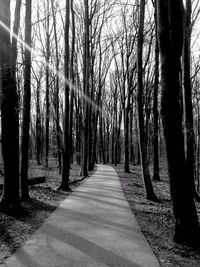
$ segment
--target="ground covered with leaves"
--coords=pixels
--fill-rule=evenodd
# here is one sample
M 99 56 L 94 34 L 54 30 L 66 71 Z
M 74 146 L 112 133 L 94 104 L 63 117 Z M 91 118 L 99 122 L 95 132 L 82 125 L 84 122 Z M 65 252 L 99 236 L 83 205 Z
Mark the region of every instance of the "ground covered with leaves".
M 166 168 L 164 167 L 161 168 L 161 182 L 153 182 L 155 192 L 161 203 L 156 203 L 146 200 L 145 195 L 140 168 L 139 166 L 131 166 L 131 173 L 127 174 L 123 172 L 123 164 L 117 166 L 113 166 L 116 170 L 120 178 L 122 188 L 132 210 L 142 230 L 159 261 L 162 267 L 200 267 L 200 251 L 184 246 L 175 244 L 173 241 L 174 223 L 171 203 L 169 191 L 169 185 Z M 50 168 L 46 168 L 42 166 L 38 166 L 35 162 L 31 162 L 30 166 L 29 175 L 32 178 L 45 176 L 47 182 L 30 187 L 30 201 L 22 204 L 25 211 L 24 216 L 15 217 L 11 214 L 7 214 L 0 212 L 0 266 L 3 266 L 4 261 L 34 233 L 56 208 L 66 197 L 69 193 L 57 191 L 61 180 L 55 160 L 49 163 Z M 72 190 L 82 183 L 80 175 L 80 166 L 72 165 L 70 176 Z M 200 204 L 197 204 L 198 217 L 200 218 Z
M 141 171 L 139 166 L 131 166 L 131 173 L 128 174 L 123 172 L 123 165 L 119 165 L 117 166 L 113 166 L 116 170 L 119 176 L 124 193 L 133 213 L 134 213 L 143 233 L 146 237 L 149 243 L 157 257 L 162 267 L 179 267 L 177 266 L 186 267 L 200 267 L 200 250 L 195 250 L 186 246 L 178 245 L 173 242 L 174 224 L 171 201 L 170 199 L 169 186 L 166 167 L 161 167 L 161 182 L 153 182 L 155 192 L 161 203 L 156 203 L 149 201 L 145 198 L 145 194 L 142 179 Z M 197 207 L 198 216 L 200 220 L 200 205 L 198 202 Z
M 50 215 L 56 208 L 66 197 L 69 193 L 65 192 L 57 191 L 57 189 L 60 184 L 61 179 L 61 175 L 59 175 L 57 166 L 55 160 L 52 160 L 49 165 L 51 167 L 47 168 L 42 166 L 38 166 L 35 162 L 31 162 L 29 172 L 29 176 L 33 178 L 34 177 L 45 176 L 46 182 L 41 184 L 35 185 L 30 187 L 30 202 L 22 203 L 24 214 L 19 216 L 14 216 L 11 214 L 7 214 L 0 212 L 0 267 L 7 258 L 30 237 L 41 225 Z M 80 175 L 80 166 L 73 165 L 70 173 L 70 181 L 72 182 L 71 186 L 72 190 L 82 183 Z

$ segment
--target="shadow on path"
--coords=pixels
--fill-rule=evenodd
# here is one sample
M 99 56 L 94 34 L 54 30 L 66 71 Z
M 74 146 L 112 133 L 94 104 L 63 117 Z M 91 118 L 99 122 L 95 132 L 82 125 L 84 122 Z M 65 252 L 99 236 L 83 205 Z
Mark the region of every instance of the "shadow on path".
M 123 267 L 158 267 L 160 266 L 148 243 L 144 237 L 126 201 L 122 191 L 118 176 L 112 167 L 104 165 L 98 165 L 97 171 L 83 184 L 67 197 L 38 230 L 34 234 L 31 239 L 26 242 L 23 247 L 17 250 L 8 260 L 5 266 L 12 267 L 31 267 L 54 266 L 83 267 L 89 266 L 100 267 L 110 266 Z

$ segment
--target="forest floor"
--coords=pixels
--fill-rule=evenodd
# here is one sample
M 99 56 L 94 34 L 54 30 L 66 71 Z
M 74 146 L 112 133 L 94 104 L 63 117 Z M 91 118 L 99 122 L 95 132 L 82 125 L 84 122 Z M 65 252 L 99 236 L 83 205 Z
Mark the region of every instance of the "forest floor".
M 46 182 L 41 184 L 35 185 L 30 187 L 30 195 L 31 199 L 26 203 L 21 203 L 25 211 L 24 216 L 17 217 L 10 214 L 7 214 L 0 212 L 0 266 L 3 265 L 4 260 L 7 258 L 31 236 L 35 230 L 39 228 L 42 224 L 56 208 L 66 197 L 69 193 L 56 190 L 59 187 L 61 179 L 61 175 L 58 174 L 58 169 L 55 160 L 52 159 L 49 163 L 50 168 L 46 169 L 43 165 L 39 166 L 35 162 L 31 162 L 30 166 L 29 175 L 31 177 L 46 176 Z M 72 165 L 72 168 L 70 174 L 70 181 L 73 182 L 71 185 L 72 190 L 82 183 L 80 175 L 80 166 L 76 165 Z M 0 182 L 2 179 L 0 176 Z
M 161 203 L 156 203 L 149 201 L 145 198 L 145 193 L 143 187 L 141 172 L 139 166 L 131 166 L 131 174 L 124 173 L 122 163 L 116 167 L 112 165 L 116 170 L 120 178 L 122 188 L 133 213 L 134 213 L 139 224 L 150 245 L 154 251 L 162 267 L 195 267 L 200 266 L 200 251 L 184 246 L 175 244 L 173 240 L 174 224 L 169 191 L 169 185 L 167 175 L 166 167 L 161 167 L 161 182 L 153 182 L 155 192 Z M 46 183 L 35 185 L 30 187 L 30 192 L 31 200 L 23 205 L 26 212 L 25 216 L 18 217 L 0 212 L 0 267 L 4 260 L 8 257 L 31 236 L 36 229 L 38 229 L 45 220 L 66 197 L 69 193 L 65 193 L 57 190 L 61 180 L 61 175 L 59 175 L 55 160 L 48 165 L 52 167 L 47 169 L 42 166 L 38 166 L 35 162 L 31 162 L 29 173 L 30 177 L 46 176 Z M 72 189 L 79 185 L 84 181 L 80 181 L 80 166 L 72 165 L 70 180 L 75 182 L 72 185 Z M 200 220 L 200 204 L 197 204 L 198 215 Z
M 171 201 L 170 198 L 169 185 L 166 167 L 161 167 L 160 173 L 162 182 L 153 182 L 155 192 L 161 203 L 156 203 L 146 200 L 143 185 L 141 171 L 139 166 L 131 166 L 131 174 L 124 173 L 122 164 L 117 166 L 113 166 L 119 175 L 123 191 L 132 211 L 135 215 L 141 229 L 153 250 L 157 257 L 162 267 L 200 267 L 200 250 L 194 250 L 186 246 L 176 244 L 173 242 L 174 224 Z M 196 206 L 200 222 L 200 205 L 199 202 Z

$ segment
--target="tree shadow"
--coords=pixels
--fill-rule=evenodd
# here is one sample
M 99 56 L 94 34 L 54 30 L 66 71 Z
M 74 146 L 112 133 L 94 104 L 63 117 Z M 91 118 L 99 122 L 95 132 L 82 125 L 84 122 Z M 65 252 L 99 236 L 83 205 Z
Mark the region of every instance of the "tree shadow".
M 15 256 L 18 262 L 19 262 L 25 266 L 38 266 L 37 262 L 38 257 L 45 260 L 45 257 L 49 257 L 48 261 L 52 260 L 53 263 L 57 257 L 58 263 L 64 265 L 56 265 L 59 266 L 87 266 L 83 263 L 89 261 L 95 263 L 99 266 L 103 264 L 107 266 L 115 266 L 138 267 L 142 267 L 138 263 L 128 259 L 97 244 L 75 233 L 72 233 L 66 230 L 51 224 L 45 224 L 42 230 L 42 235 L 41 239 L 40 236 L 36 238 L 35 242 L 32 242 L 33 246 L 31 251 L 31 244 L 29 241 L 28 250 L 24 247 L 18 250 Z M 71 252 L 72 247 L 76 252 L 76 257 L 72 258 L 70 254 L 69 258 L 67 252 L 68 248 Z M 63 250 L 59 250 L 59 245 L 58 241 L 62 242 Z M 39 246 L 40 250 L 35 246 L 36 242 L 43 245 Z M 31 255 L 32 253 L 35 257 L 35 260 Z M 40 240 L 43 240 L 37 242 L 37 238 Z M 30 256 L 28 253 L 30 250 Z
M 33 198 L 32 198 L 25 203 L 22 203 L 23 211 L 24 212 L 16 214 L 11 212 L 0 212 L 0 245 L 7 247 L 9 252 L 12 253 L 27 240 L 30 236 L 32 234 L 40 227 L 49 216 L 56 208 L 56 206 L 51 205 L 38 200 Z M 18 225 L 21 227 L 18 229 Z M 29 225 L 28 227 L 25 225 Z

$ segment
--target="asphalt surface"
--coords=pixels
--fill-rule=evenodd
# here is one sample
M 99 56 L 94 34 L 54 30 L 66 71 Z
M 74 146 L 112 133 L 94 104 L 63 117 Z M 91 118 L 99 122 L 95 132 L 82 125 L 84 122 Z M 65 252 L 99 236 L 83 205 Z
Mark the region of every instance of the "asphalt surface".
M 158 261 L 140 229 L 131 211 L 122 191 L 118 175 L 112 167 L 104 165 L 97 165 L 97 171 L 62 202 L 61 204 L 23 246 L 20 248 L 6 261 L 5 266 L 17 267 L 21 266 L 30 267 L 46 267 L 50 266 L 54 267 L 58 266 L 81 267 L 88 266 L 92 267 L 105 266 L 130 267 L 160 267 Z

